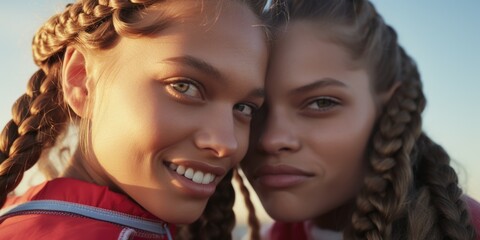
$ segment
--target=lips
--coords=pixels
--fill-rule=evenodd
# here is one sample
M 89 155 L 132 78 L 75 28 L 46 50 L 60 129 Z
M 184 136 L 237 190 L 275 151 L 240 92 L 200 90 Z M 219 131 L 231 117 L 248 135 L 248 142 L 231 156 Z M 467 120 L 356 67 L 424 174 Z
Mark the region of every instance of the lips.
M 256 175 L 258 176 L 271 175 L 298 175 L 313 176 L 314 174 L 289 165 L 265 165 L 258 170 Z
M 270 188 L 286 188 L 293 187 L 306 181 L 311 177 L 315 176 L 313 173 L 288 165 L 265 165 L 260 168 L 255 172 L 254 177 L 255 181 L 263 187 Z
M 202 161 L 196 160 L 184 160 L 177 159 L 170 161 L 165 161 L 163 162 L 169 173 L 172 178 L 171 184 L 180 191 L 192 197 L 198 197 L 202 198 L 209 197 L 213 194 L 216 188 L 216 185 L 227 172 L 227 168 L 212 165 Z

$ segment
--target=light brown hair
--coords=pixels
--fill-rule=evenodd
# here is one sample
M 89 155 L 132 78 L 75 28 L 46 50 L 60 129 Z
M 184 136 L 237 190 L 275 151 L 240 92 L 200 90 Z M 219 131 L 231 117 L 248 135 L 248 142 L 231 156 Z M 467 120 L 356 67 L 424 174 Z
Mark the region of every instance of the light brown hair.
M 29 80 L 27 90 L 14 104 L 12 111 L 12 120 L 7 123 L 0 136 L 0 206 L 4 205 L 7 195 L 15 189 L 22 179 L 24 172 L 36 164 L 40 157 L 53 147 L 61 134 L 65 132 L 67 126 L 72 123 L 76 124 L 77 117 L 64 101 L 61 83 L 63 57 L 68 46 L 75 46 L 92 51 L 108 49 L 115 46 L 121 36 L 138 37 L 155 35 L 167 27 L 174 19 L 168 14 L 145 18 L 154 9 L 158 11 L 167 0 L 80 0 L 67 6 L 64 11 L 50 18 L 37 32 L 32 42 L 34 61 L 40 67 Z M 234 226 L 235 218 L 233 211 L 234 193 L 231 182 L 232 171 L 220 183 L 199 220 L 189 226 L 181 228 L 177 237 L 181 239 L 231 239 L 231 232 Z M 241 0 L 259 15 L 265 2 L 261 0 Z
M 369 0 L 277 0 L 267 13 L 272 25 L 277 27 L 279 31 L 290 21 L 310 21 L 318 27 L 318 31 L 326 31 L 334 42 L 347 49 L 353 59 L 366 69 L 370 75 L 373 94 L 378 95 L 395 89 L 389 100 L 379 108 L 379 116 L 371 134 L 366 157 L 369 167 L 368 173 L 364 180 L 363 188 L 355 199 L 350 221 L 344 232 L 344 239 L 368 239 L 372 240 L 389 239 L 476 239 L 476 233 L 470 221 L 469 213 L 465 203 L 456 172 L 450 165 L 450 158 L 443 148 L 430 139 L 422 130 L 422 113 L 426 104 L 419 72 L 414 61 L 399 44 L 395 30 L 388 25 Z M 258 239 L 258 233 L 252 235 L 252 239 Z

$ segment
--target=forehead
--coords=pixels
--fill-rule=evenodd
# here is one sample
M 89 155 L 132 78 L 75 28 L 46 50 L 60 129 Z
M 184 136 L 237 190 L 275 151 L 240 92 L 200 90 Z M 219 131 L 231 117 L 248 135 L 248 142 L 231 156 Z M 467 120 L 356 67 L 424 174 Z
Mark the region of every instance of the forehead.
M 335 42 L 328 31 L 324 31 L 316 25 L 308 21 L 294 21 L 285 27 L 285 31 L 280 35 L 275 44 L 273 52 L 272 63 L 269 72 L 269 76 L 278 76 L 276 82 L 290 77 L 289 84 L 295 84 L 302 79 L 317 79 L 320 77 L 334 77 L 342 78 L 342 73 L 358 70 L 359 66 L 353 59 L 345 47 L 340 44 Z M 291 79 L 298 79 L 292 82 Z
M 355 65 L 353 60 L 347 49 L 340 43 L 335 41 L 332 35 L 332 33 L 325 29 L 320 28 L 319 26 L 309 21 L 295 21 L 285 27 L 285 31 L 279 38 L 275 46 L 276 55 L 282 58 L 289 57 L 292 62 L 297 61 L 301 61 L 303 66 L 310 66 L 314 65 L 318 67 L 320 65 L 325 66 L 326 64 L 331 67 L 341 65 L 345 67 L 353 68 Z M 328 58 L 330 61 L 320 61 Z M 331 65 L 327 63 L 331 61 Z
M 222 44 L 216 48 L 226 47 L 234 47 L 237 45 L 249 45 L 256 46 L 256 43 L 249 44 L 252 39 L 258 39 L 262 38 L 262 48 L 267 46 L 264 30 L 257 16 L 249 9 L 247 5 L 238 1 L 228 0 L 211 0 L 209 1 L 192 1 L 196 4 L 186 4 L 187 1 L 175 1 L 174 6 L 178 6 L 181 11 L 185 9 L 185 14 L 173 23 L 173 29 L 167 30 L 160 34 L 166 36 L 171 33 L 175 32 L 192 38 L 192 43 L 202 41 L 211 41 L 220 40 Z M 245 49 L 246 52 L 251 49 Z
M 115 66 L 137 66 L 136 71 L 154 72 L 172 70 L 162 63 L 166 59 L 186 56 L 196 58 L 216 68 L 222 75 L 232 79 L 243 79 L 256 82 L 256 86 L 264 83 L 267 58 L 267 44 L 264 31 L 259 25 L 259 20 L 247 5 L 234 1 L 197 1 L 171 1 L 167 13 L 173 13 L 177 14 L 166 28 L 154 36 L 145 37 L 121 38 L 117 46 L 106 52 L 105 57 L 100 57 L 100 64 L 115 64 Z M 158 10 L 164 14 L 164 9 Z M 115 71 L 115 67 L 110 71 Z

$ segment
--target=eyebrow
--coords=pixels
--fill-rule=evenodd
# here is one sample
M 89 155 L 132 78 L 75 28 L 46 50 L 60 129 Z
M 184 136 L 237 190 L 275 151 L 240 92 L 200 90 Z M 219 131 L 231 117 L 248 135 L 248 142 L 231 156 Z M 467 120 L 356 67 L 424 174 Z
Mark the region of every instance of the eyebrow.
M 186 65 L 214 77 L 214 78 L 219 79 L 223 81 L 225 78 L 218 69 L 201 59 L 188 55 L 183 55 L 185 56 L 181 56 L 168 58 L 162 61 L 163 62 L 179 63 L 180 64 Z
M 201 59 L 194 57 L 190 55 L 183 55 L 185 56 L 172 57 L 164 60 L 161 62 L 168 62 L 181 64 L 186 65 L 212 76 L 217 79 L 224 81 L 226 79 L 222 74 L 219 69 L 206 62 Z M 249 92 L 248 97 L 261 98 L 265 98 L 265 91 L 263 88 L 259 88 L 253 90 Z
M 265 98 L 265 90 L 262 88 L 257 88 L 259 89 L 255 89 L 249 92 L 249 94 L 247 96 L 255 98 L 263 98 L 261 99 Z
M 294 89 L 290 91 L 289 95 L 300 94 L 308 92 L 319 88 L 323 88 L 329 86 L 347 87 L 348 86 L 344 83 L 338 80 L 331 78 L 326 77 L 328 78 L 323 78 L 306 85 Z

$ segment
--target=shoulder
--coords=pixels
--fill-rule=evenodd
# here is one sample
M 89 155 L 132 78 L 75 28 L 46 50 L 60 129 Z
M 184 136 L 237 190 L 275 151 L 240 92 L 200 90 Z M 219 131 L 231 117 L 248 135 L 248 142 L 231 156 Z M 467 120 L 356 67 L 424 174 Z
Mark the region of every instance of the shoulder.
M 128 224 L 115 224 L 107 219 L 94 217 L 100 212 L 100 216 L 110 216 L 110 213 L 136 219 L 154 224 L 163 222 L 124 195 L 113 192 L 106 187 L 96 185 L 72 179 L 56 179 L 32 188 L 22 196 L 12 198 L 3 208 L 4 213 L 9 213 L 9 207 L 18 207 L 17 205 L 36 201 L 37 207 L 18 214 L 12 213 L 0 220 L 0 240 L 7 239 L 94 239 L 120 239 L 126 239 L 137 233 L 132 230 L 125 232 L 125 229 L 135 228 L 139 222 Z M 150 234 L 139 230 L 138 235 Z M 173 232 L 175 227 L 171 226 L 169 231 Z M 43 202 L 48 202 L 46 209 Z M 73 209 L 72 206 L 79 206 Z
M 465 196 L 464 199 L 466 203 L 469 210 L 470 215 L 472 223 L 479 234 L 480 232 L 480 203 L 477 201 L 467 196 Z
M 1 223 L 0 228 L 0 240 L 7 239 L 69 239 L 73 240 L 88 239 L 118 239 L 123 229 L 119 226 L 110 223 L 97 221 L 86 218 L 72 216 L 45 214 L 28 214 L 8 218 Z
M 80 204 L 119 212 L 130 215 L 136 216 L 145 219 L 156 221 L 159 219 L 147 211 L 125 194 L 119 193 L 112 191 L 107 187 L 79 180 L 68 178 L 56 178 L 31 188 L 25 193 L 23 195 L 9 198 L 3 208 L 35 200 L 54 200 Z

